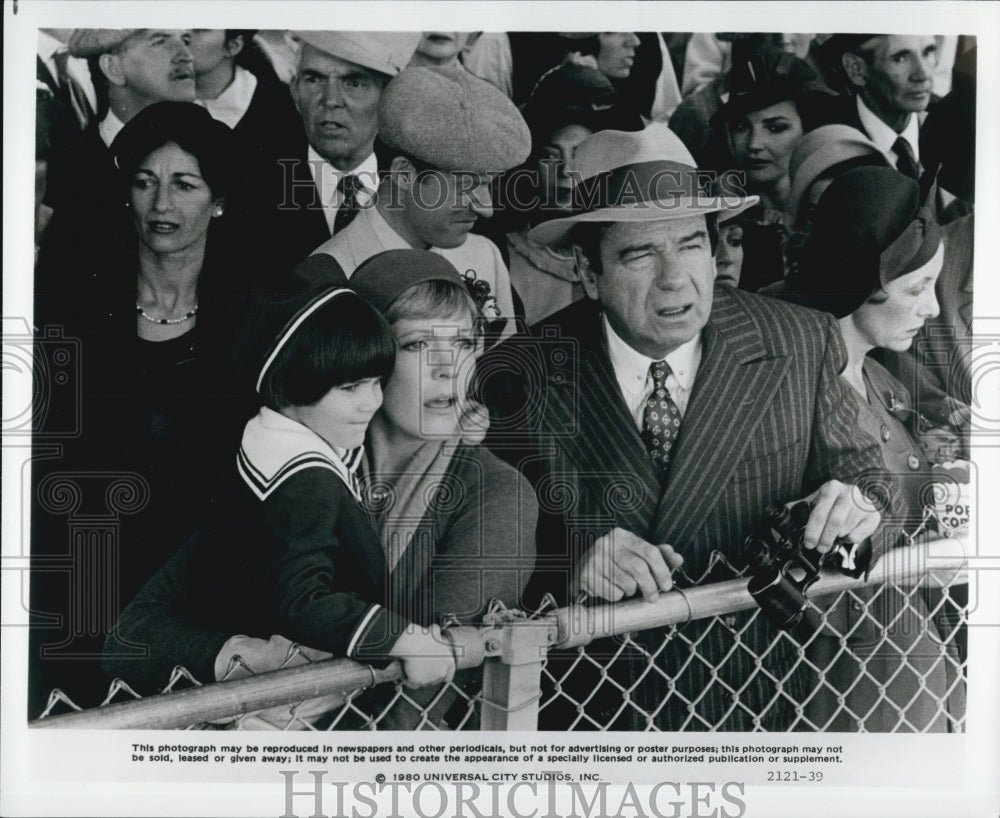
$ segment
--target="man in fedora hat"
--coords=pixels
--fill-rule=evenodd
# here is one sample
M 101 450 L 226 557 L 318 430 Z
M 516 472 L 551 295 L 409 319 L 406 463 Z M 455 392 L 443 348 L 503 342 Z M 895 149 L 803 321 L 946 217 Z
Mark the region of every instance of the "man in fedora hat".
M 493 419 L 487 442 L 531 478 L 539 492 L 538 566 L 526 602 L 535 603 L 546 592 L 562 604 L 580 594 L 614 601 L 640 594 L 649 602 L 672 587 L 733 578 L 721 565 L 741 565 L 740 542 L 762 521 L 766 505 L 808 498 L 813 505 L 805 533 L 806 546 L 827 553 L 839 536 L 860 544 L 876 532 L 880 516 L 851 482 L 884 466 L 876 442 L 857 432 L 850 396 L 837 375 L 847 360 L 837 325 L 827 317 L 730 288 L 713 288 L 716 219 L 755 202 L 755 197 L 702 195 L 694 162 L 678 138 L 665 128 L 652 126 L 638 133 L 604 131 L 578 146 L 573 214 L 535 227 L 532 237 L 551 246 L 573 246 L 588 297 L 542 321 L 528 339 L 510 339 L 483 362 L 481 372 Z M 795 721 L 794 702 L 805 698 L 793 673 L 797 651 L 754 611 L 690 623 L 663 649 L 664 631 L 642 631 L 628 646 L 592 644 L 593 663 L 550 655 L 549 668 L 565 692 L 542 711 L 553 730 L 579 723 L 582 701 L 586 719 L 611 729 L 754 729 L 787 729 Z M 878 546 L 868 543 L 843 552 L 862 571 Z M 504 376 L 512 371 L 522 377 L 512 385 Z
M 261 185 L 263 216 L 262 235 L 271 236 L 265 247 L 267 275 L 276 276 L 308 255 L 314 248 L 350 223 L 360 207 L 369 203 L 378 185 L 378 170 L 374 150 L 379 102 L 387 82 L 407 65 L 421 37 L 419 33 L 379 32 L 296 31 L 299 47 L 296 73 L 290 83 L 291 96 L 301 118 L 301 125 L 270 164 L 268 177 Z
M 365 259 L 389 249 L 429 249 L 441 254 L 466 276 L 486 283 L 497 305 L 491 318 L 511 318 L 514 310 L 509 274 L 498 248 L 488 238 L 470 232 L 478 219 L 492 216 L 491 178 L 525 161 L 531 147 L 530 133 L 520 113 L 502 92 L 460 67 L 409 67 L 387 84 L 378 113 L 378 134 L 391 156 L 390 172 L 382 178 L 373 207 L 364 208 L 351 224 L 318 247 L 315 253 L 331 255 L 349 277 Z
M 919 130 L 921 119 L 933 97 L 932 84 L 938 57 L 937 43 L 933 35 L 839 34 L 829 38 L 822 47 L 828 61 L 843 73 L 848 89 L 854 93 L 855 99 L 849 100 L 842 112 L 841 121 L 866 133 L 881 151 L 891 154 L 899 171 L 913 178 L 919 178 L 920 170 L 919 147 Z

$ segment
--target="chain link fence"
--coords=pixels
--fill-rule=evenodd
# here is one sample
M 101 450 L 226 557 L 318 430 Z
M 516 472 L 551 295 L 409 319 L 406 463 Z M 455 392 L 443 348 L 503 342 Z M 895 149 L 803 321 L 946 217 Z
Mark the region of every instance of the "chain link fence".
M 451 684 L 423 689 L 406 688 L 398 661 L 378 669 L 346 659 L 312 660 L 303 649 L 293 644 L 280 668 L 254 668 L 235 656 L 221 682 L 203 683 L 178 666 L 159 695 L 142 697 L 121 680 L 115 680 L 101 705 L 85 710 L 56 689 L 34 727 L 256 730 L 578 730 L 943 732 L 964 730 L 967 614 L 966 540 L 961 536 L 930 541 L 913 535 L 909 546 L 886 553 L 865 580 L 826 574 L 811 588 L 804 626 L 793 635 L 770 624 L 747 590 L 747 578 L 719 557 L 702 578 L 677 577 L 680 586 L 654 602 L 631 600 L 612 605 L 579 604 L 557 609 L 548 602 L 530 616 L 494 606 L 480 628 L 450 627 L 459 669 Z

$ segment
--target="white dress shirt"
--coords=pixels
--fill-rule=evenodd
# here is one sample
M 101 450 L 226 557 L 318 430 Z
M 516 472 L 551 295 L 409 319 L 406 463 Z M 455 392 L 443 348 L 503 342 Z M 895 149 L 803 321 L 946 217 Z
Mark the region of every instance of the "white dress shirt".
M 612 328 L 606 316 L 602 315 L 602 324 L 607 342 L 609 356 L 617 381 L 630 413 L 641 432 L 646 401 L 652 393 L 654 386 L 649 373 L 650 366 L 657 360 L 646 357 L 629 346 Z M 702 341 L 700 331 L 694 338 L 672 351 L 664 358 L 672 370 L 666 381 L 667 390 L 683 418 L 688 405 L 702 353 Z
M 915 160 L 919 165 L 919 124 L 918 117 L 911 113 L 906 126 L 901 134 L 895 131 L 866 106 L 860 96 L 856 96 L 857 108 L 860 121 L 865 131 L 880 150 L 893 158 L 895 164 L 899 157 L 893 146 L 897 138 L 901 137 L 905 139 L 912 149 Z
M 374 152 L 355 168 L 350 170 L 340 170 L 335 168 L 315 151 L 310 144 L 307 154 L 310 173 L 324 204 L 324 213 L 329 229 L 332 235 L 337 212 L 344 203 L 343 193 L 338 189 L 338 184 L 343 177 L 350 174 L 356 175 L 363 188 L 356 193 L 359 206 L 365 207 L 370 204 L 377 190 L 379 181 L 377 169 L 377 162 Z
M 124 124 L 113 111 L 109 109 L 104 119 L 98 125 L 98 131 L 101 139 L 109 149 L 112 143 L 120 131 L 124 128 Z
M 215 99 L 205 100 L 195 100 L 196 103 L 206 108 L 215 120 L 222 122 L 234 129 L 246 113 L 251 103 L 258 81 L 254 74 L 240 66 L 236 66 L 233 80 Z

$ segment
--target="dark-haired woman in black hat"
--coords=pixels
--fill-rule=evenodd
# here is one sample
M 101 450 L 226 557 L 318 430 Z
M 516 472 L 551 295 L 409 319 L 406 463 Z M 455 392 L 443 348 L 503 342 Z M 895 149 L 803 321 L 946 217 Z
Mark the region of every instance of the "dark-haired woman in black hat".
M 881 445 L 886 465 L 895 478 L 896 512 L 885 519 L 892 530 L 911 534 L 922 527 L 925 506 L 933 502 L 934 484 L 954 482 L 949 473 L 934 466 L 953 457 L 952 448 L 940 443 L 958 443 L 951 431 L 931 432 L 916 412 L 906 388 L 868 355 L 875 349 L 907 350 L 925 322 L 939 313 L 934 288 L 945 258 L 940 229 L 929 210 L 921 208 L 918 184 L 891 167 L 863 167 L 843 173 L 830 184 L 815 208 L 813 229 L 804 246 L 797 274 L 788 278 L 789 299 L 832 313 L 839 319 L 848 359 L 841 376 L 851 385 L 859 408 L 858 424 Z M 848 651 L 841 650 L 840 640 L 821 634 L 807 648 L 812 662 L 824 672 L 825 685 L 812 701 L 810 718 L 826 729 L 880 731 L 900 730 L 939 731 L 956 730 L 964 713 L 964 693 L 954 644 L 944 645 L 919 588 L 886 588 L 876 595 L 864 588 L 829 609 L 828 618 L 847 639 Z M 834 701 L 834 694 L 845 696 L 842 707 Z
M 784 235 L 782 223 L 785 201 L 790 187 L 789 158 L 804 133 L 824 122 L 829 115 L 824 109 L 835 96 L 817 77 L 805 62 L 789 54 L 755 55 L 733 68 L 729 76 L 730 97 L 713 118 L 713 123 L 725 126 L 736 168 L 745 174 L 746 193 L 759 195 L 762 207 L 755 215 L 756 224 L 745 231 L 746 264 L 740 286 L 744 289 L 755 290 L 782 277 L 784 273 L 782 246 Z

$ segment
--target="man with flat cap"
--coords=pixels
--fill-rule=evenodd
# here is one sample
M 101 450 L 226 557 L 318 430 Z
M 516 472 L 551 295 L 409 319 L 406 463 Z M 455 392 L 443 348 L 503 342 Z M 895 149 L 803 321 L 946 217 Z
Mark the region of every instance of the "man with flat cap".
M 381 181 L 373 207 L 364 208 L 349 226 L 316 248 L 316 253 L 331 255 L 349 277 L 362 262 L 380 252 L 392 249 L 427 249 L 442 254 L 466 277 L 483 282 L 483 298 L 496 300 L 486 308 L 487 317 L 499 320 L 511 318 L 514 307 L 508 271 L 497 246 L 483 236 L 470 233 L 478 218 L 492 217 L 491 178 L 525 161 L 530 149 L 530 133 L 520 113 L 501 91 L 460 67 L 409 67 L 387 85 L 378 112 L 379 137 L 392 157 L 389 171 Z
M 550 246 L 573 246 L 587 296 L 535 326 L 529 339 L 511 338 L 480 364 L 493 422 L 486 442 L 533 481 L 539 496 L 538 565 L 525 602 L 533 606 L 548 592 L 562 605 L 581 594 L 612 601 L 638 595 L 650 602 L 675 585 L 694 585 L 734 578 L 731 566 L 742 567 L 741 540 L 763 521 L 766 505 L 808 498 L 813 503 L 805 533 L 806 547 L 830 552 L 838 536 L 862 545 L 844 550 L 845 565 L 862 571 L 879 547 L 870 540 L 881 518 L 855 485 L 867 472 L 885 470 L 877 444 L 856 430 L 856 408 L 838 375 L 847 360 L 838 327 L 830 317 L 731 288 L 713 288 L 717 218 L 754 203 L 757 197 L 710 197 L 699 191 L 694 161 L 676 136 L 660 125 L 635 133 L 608 131 L 594 134 L 578 146 L 574 161 L 582 177 L 575 189 L 572 215 L 535 226 L 531 237 Z M 683 624 L 677 632 L 641 631 L 628 644 L 595 642 L 586 651 L 606 672 L 576 654 L 550 654 L 548 668 L 563 690 L 542 711 L 542 728 L 785 730 L 795 722 L 795 703 L 804 701 L 795 645 L 755 610 Z
M 91 252 L 107 253 L 108 244 L 118 242 L 117 222 L 113 215 L 121 210 L 122 192 L 115 183 L 115 169 L 109 146 L 124 125 L 150 104 L 163 101 L 194 101 L 196 90 L 189 30 L 163 29 L 76 29 L 69 38 L 68 53 L 74 57 L 87 59 L 97 98 L 96 116 L 75 145 L 68 149 L 63 157 L 49 166 L 46 201 L 53 209 L 54 215 L 45 235 L 39 259 L 44 286 L 48 271 L 58 271 L 69 261 L 77 262 Z
M 253 205 L 264 209 L 261 238 L 262 264 L 269 267 L 263 274 L 276 277 L 311 253 L 314 248 L 350 223 L 359 208 L 368 203 L 378 186 L 378 170 L 374 150 L 379 102 L 387 82 L 407 65 L 421 37 L 419 33 L 373 32 L 296 31 L 300 47 L 295 77 L 290 81 L 291 96 L 301 118 L 301 126 L 289 138 L 274 160 L 260 189 L 262 199 Z
M 845 76 L 848 90 L 853 91 L 854 99 L 848 99 L 840 117 L 841 121 L 864 132 L 880 150 L 892 156 L 899 171 L 917 180 L 920 174 L 919 133 L 921 119 L 932 99 L 932 81 L 938 58 L 937 44 L 934 35 L 844 34 L 831 36 L 823 45 L 822 51 L 829 62 Z

